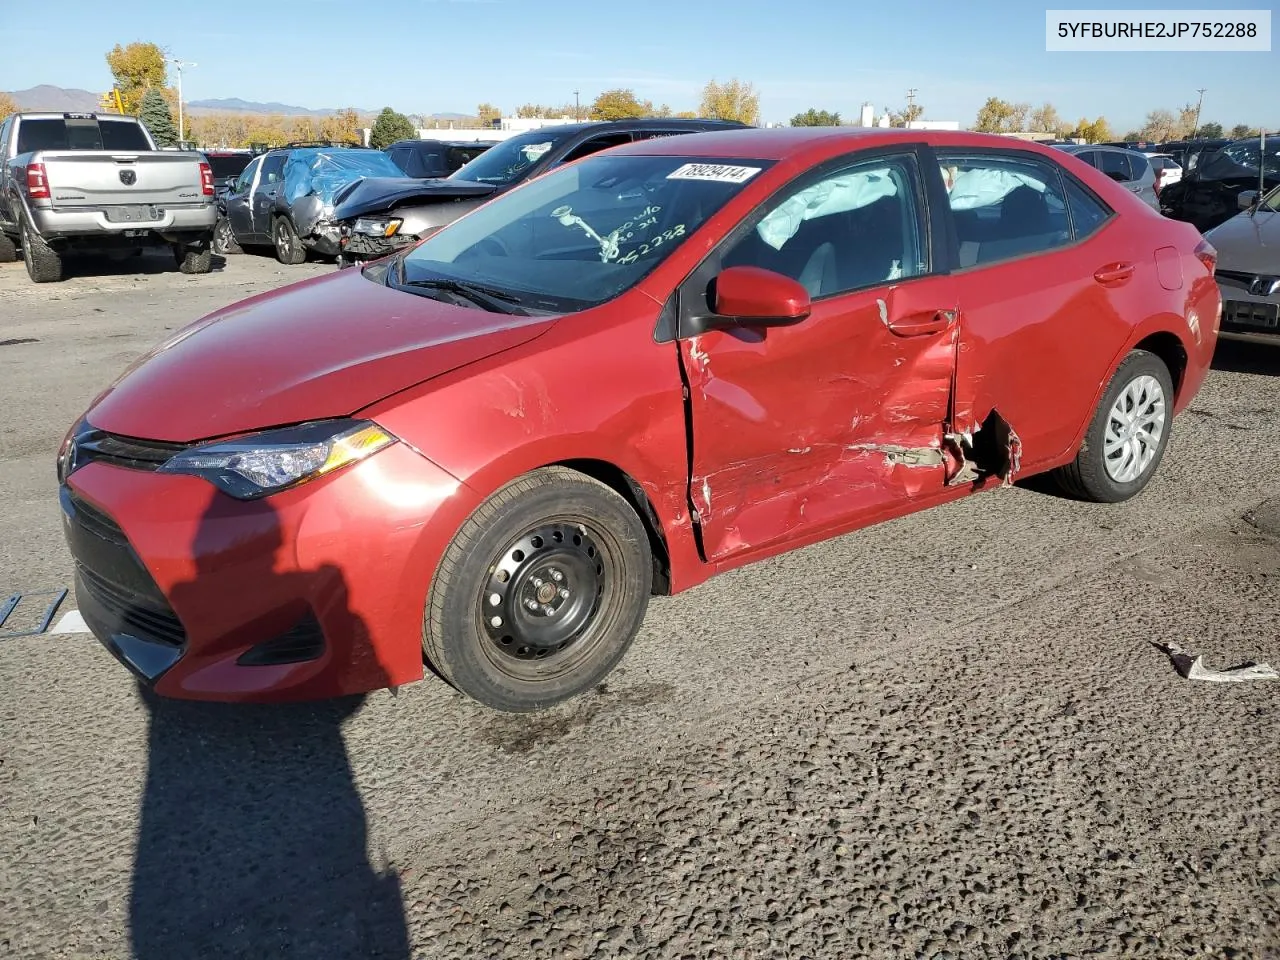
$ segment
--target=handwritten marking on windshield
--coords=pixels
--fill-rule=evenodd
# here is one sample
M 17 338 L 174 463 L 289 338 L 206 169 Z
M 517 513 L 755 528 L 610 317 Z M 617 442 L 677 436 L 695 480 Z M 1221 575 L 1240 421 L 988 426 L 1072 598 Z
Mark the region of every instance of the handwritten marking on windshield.
M 563 205 L 551 211 L 551 216 L 566 227 L 577 226 L 600 245 L 602 263 L 620 259 L 620 243 L 633 239 L 637 231 L 657 225 L 657 215 L 661 210 L 660 206 L 650 205 L 610 233 L 607 237 L 603 237 L 581 217 L 573 213 L 571 206 Z M 679 224 L 646 242 L 621 259 L 620 263 L 634 263 L 638 257 L 684 234 L 686 225 Z

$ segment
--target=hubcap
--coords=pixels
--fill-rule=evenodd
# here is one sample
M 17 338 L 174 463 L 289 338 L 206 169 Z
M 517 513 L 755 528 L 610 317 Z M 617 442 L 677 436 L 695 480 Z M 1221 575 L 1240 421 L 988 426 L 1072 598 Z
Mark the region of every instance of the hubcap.
M 545 523 L 527 532 L 506 547 L 490 566 L 489 575 L 480 597 L 480 615 L 489 643 L 490 658 L 504 669 L 517 673 L 535 663 L 581 654 L 584 639 L 600 606 L 606 583 L 606 563 L 597 538 L 579 524 Z
M 1153 463 L 1166 426 L 1166 404 L 1162 386 L 1157 379 L 1148 374 L 1136 378 L 1125 387 L 1111 408 L 1104 437 L 1104 463 L 1108 476 L 1117 483 L 1129 483 L 1141 477 Z

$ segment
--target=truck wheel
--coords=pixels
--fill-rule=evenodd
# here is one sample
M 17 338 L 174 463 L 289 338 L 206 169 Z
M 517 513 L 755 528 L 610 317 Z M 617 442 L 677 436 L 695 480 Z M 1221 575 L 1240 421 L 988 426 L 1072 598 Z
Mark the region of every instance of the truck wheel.
M 0 233 L 0 263 L 8 263 L 17 260 L 17 248 L 12 239 L 5 234 Z
M 206 274 L 211 271 L 213 250 L 210 243 L 202 242 L 197 246 L 190 246 L 183 244 L 175 244 L 173 249 L 175 258 L 181 272 L 185 274 Z
M 242 248 L 237 242 L 228 219 L 224 217 L 219 219 L 215 227 L 213 242 L 213 252 L 223 256 L 243 253 Z
M 63 258 L 32 230 L 24 220 L 21 227 L 24 264 L 32 281 L 37 283 L 58 282 L 64 279 L 64 269 Z
M 295 265 L 303 263 L 306 258 L 306 251 L 291 221 L 287 217 L 279 216 L 273 221 L 272 236 L 276 257 L 281 264 Z

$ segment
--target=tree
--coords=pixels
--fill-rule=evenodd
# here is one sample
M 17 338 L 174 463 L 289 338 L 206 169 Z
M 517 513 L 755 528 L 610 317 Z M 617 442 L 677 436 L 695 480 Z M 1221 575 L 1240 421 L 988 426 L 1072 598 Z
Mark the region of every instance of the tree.
M 589 116 L 594 120 L 614 120 L 652 116 L 655 109 L 650 101 L 639 102 L 633 90 L 626 88 L 617 88 L 602 92 L 591 105 Z
M 477 115 L 482 126 L 488 127 L 495 121 L 500 120 L 502 114 L 499 108 L 489 103 L 480 103 L 477 108 Z
M 1081 118 L 1073 129 L 1067 133 L 1068 138 L 1082 139 L 1089 143 L 1098 143 L 1113 140 L 1112 132 L 1105 118 L 1101 116 L 1091 122 L 1086 118 Z
M 653 115 L 659 118 L 670 118 L 672 115 L 672 110 L 670 106 L 664 103 L 659 106 L 655 111 Z
M 1056 139 L 1066 129 L 1066 125 L 1053 105 L 1047 102 L 1030 113 L 1030 131 L 1052 133 Z
M 810 108 L 805 112 L 796 114 L 790 121 L 790 126 L 794 127 L 809 126 L 840 126 L 840 114 L 827 111 Z
M 700 110 L 703 117 L 736 121 L 754 126 L 759 120 L 759 95 L 751 84 L 733 78 L 721 85 L 713 79 L 703 88 Z
M 118 44 L 106 55 L 106 61 L 112 74 L 115 86 L 119 89 L 123 106 L 126 114 L 138 115 L 145 92 L 152 89 L 164 90 L 168 85 L 167 70 L 164 51 L 154 43 L 138 41 L 123 47 Z
M 389 107 L 385 107 L 380 113 L 372 125 L 370 137 L 370 145 L 376 149 L 382 149 L 399 140 L 410 139 L 416 137 L 416 131 L 411 122 L 406 116 L 393 110 Z
M 694 119 L 698 117 L 697 111 L 681 111 L 674 114 L 675 118 L 690 119 Z
M 287 142 L 300 142 L 313 141 L 320 138 L 312 118 L 304 115 L 291 118 L 288 123 L 286 129 L 288 138 Z
M 1198 136 L 1215 139 L 1223 137 L 1223 128 L 1221 124 L 1214 122 L 1201 124 L 1196 134 Z
M 177 145 L 178 136 L 168 104 L 158 89 L 147 89 L 142 96 L 138 118 L 147 128 L 159 147 Z
M 346 108 L 325 118 L 321 123 L 321 138 L 327 141 L 353 143 L 358 144 L 363 142 L 360 117 L 353 108 Z
M 912 122 L 920 118 L 925 113 L 922 105 L 911 103 L 899 111 L 892 111 L 886 110 L 890 119 L 890 127 L 899 128 L 905 128 Z
M 1162 108 L 1150 111 L 1147 115 L 1145 124 L 1139 133 L 1139 139 L 1148 141 L 1163 142 L 1175 139 L 1179 134 L 1179 120 L 1168 110 Z
M 7 93 L 0 92 L 0 121 L 12 114 L 19 112 L 20 108 L 16 101 Z
M 1024 129 L 1031 106 L 1025 103 L 1011 103 L 995 97 L 990 97 L 979 110 L 973 129 L 978 132 L 995 133 L 1017 132 Z

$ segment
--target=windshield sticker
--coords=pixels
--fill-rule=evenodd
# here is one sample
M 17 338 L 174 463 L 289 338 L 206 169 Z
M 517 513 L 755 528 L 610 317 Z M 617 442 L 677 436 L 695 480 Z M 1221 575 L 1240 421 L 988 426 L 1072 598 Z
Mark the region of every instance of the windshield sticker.
M 702 180 L 740 184 L 746 182 L 763 168 L 719 164 L 697 163 L 687 163 L 669 174 L 666 179 L 679 179 Z
M 524 156 L 531 162 L 535 161 L 547 153 L 553 147 L 550 141 L 541 143 L 525 145 L 521 150 Z

